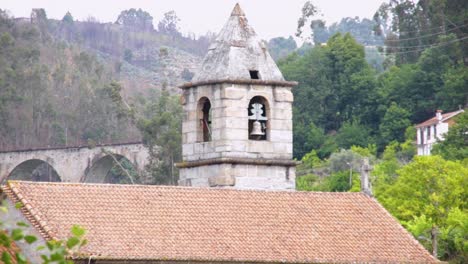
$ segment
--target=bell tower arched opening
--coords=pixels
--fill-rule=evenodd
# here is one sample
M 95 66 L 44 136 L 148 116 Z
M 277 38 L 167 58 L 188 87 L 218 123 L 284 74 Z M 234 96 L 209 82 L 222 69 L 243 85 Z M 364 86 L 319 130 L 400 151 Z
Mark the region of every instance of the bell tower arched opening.
M 248 107 L 248 136 L 249 140 L 267 140 L 269 137 L 269 124 L 268 122 L 270 114 L 269 115 L 270 110 L 269 108 L 268 101 L 264 97 L 258 96 L 254 96 L 250 101 Z
M 211 104 L 210 100 L 206 97 L 202 97 L 199 101 L 197 110 L 199 122 L 197 131 L 198 137 L 198 141 L 201 142 L 207 142 L 212 140 L 211 125 Z

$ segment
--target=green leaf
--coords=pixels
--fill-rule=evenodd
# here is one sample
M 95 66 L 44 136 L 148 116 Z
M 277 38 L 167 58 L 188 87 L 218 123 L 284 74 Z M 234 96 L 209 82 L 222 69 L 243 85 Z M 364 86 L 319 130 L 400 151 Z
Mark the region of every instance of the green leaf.
M 18 241 L 22 239 L 24 236 L 23 231 L 20 229 L 13 229 L 12 232 L 11 236 L 14 241 Z
M 18 209 L 22 208 L 23 206 L 24 205 L 20 202 L 18 202 L 15 204 L 15 208 Z
M 82 247 L 88 244 L 88 240 L 87 239 L 83 239 L 80 245 L 80 247 Z
M 28 227 L 30 226 L 26 223 L 21 221 L 16 223 L 18 224 L 16 225 L 23 227 Z
M 61 253 L 57 252 L 50 255 L 50 260 L 53 261 L 60 261 L 64 259 L 64 257 Z
M 10 254 L 6 251 L 5 250 L 2 254 L 1 260 L 6 264 L 12 264 L 12 262 Z
M 48 250 L 52 251 L 56 246 L 56 242 L 54 241 L 48 241 L 46 244 L 46 245 L 48 249 Z
M 67 241 L 67 248 L 70 249 L 74 248 L 76 246 L 80 243 L 80 240 L 76 237 L 70 237 Z
M 0 245 L 2 245 L 7 248 L 9 248 L 11 245 L 11 239 L 7 234 L 2 232 L 1 234 L 0 232 Z
M 41 245 L 37 247 L 36 250 L 37 251 L 41 251 L 47 248 L 43 245 Z
M 16 253 L 16 259 L 18 264 L 25 264 L 27 263 L 27 259 L 24 255 L 20 253 Z
M 36 240 L 37 242 L 37 238 L 35 236 L 31 235 L 26 235 L 24 238 L 25 241 L 29 244 L 31 244 L 35 242 Z
M 6 207 L 2 206 L 1 205 L 0 210 L 1 212 L 6 213 L 8 212 L 8 209 Z
M 50 261 L 49 262 L 49 257 L 46 255 L 41 255 L 42 260 L 43 258 L 44 263 L 49 263 Z
M 72 226 L 72 227 L 71 231 L 73 235 L 79 238 L 80 237 L 82 237 L 85 233 L 85 229 L 77 225 L 76 225 Z

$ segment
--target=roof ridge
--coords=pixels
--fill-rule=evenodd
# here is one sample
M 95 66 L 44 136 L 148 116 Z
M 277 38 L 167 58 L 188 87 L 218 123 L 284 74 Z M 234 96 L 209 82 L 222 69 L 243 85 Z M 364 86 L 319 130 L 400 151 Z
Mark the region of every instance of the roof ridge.
M 446 116 L 444 119 L 443 117 L 441 121 L 444 121 L 453 117 L 456 115 L 461 114 L 459 113 L 465 112 L 464 109 L 460 109 L 452 112 L 449 112 L 441 115 L 446 115 Z
M 232 192 L 255 193 L 282 193 L 296 195 L 322 195 L 345 196 L 369 196 L 361 192 L 335 192 L 313 191 L 282 190 L 278 190 L 274 189 L 271 190 L 267 189 L 263 190 L 253 189 L 242 189 L 224 188 L 202 187 L 181 186 L 161 185 L 128 184 L 121 184 L 99 183 L 84 183 L 62 182 L 45 182 L 25 181 L 11 180 L 6 183 L 9 184 L 43 185 L 74 186 L 91 186 L 100 187 L 123 188 L 140 188 L 163 189 L 190 190 L 192 191 L 201 190 L 213 192 Z
M 6 185 L 2 186 L 2 188 L 7 196 L 14 204 L 21 203 L 21 207 L 19 208 L 22 212 L 25 217 L 36 229 L 41 236 L 46 240 L 58 240 L 53 234 L 51 230 L 47 224 L 47 221 L 43 219 L 38 215 L 39 211 L 32 207 L 28 200 L 26 200 L 15 185 L 16 181 L 8 181 Z

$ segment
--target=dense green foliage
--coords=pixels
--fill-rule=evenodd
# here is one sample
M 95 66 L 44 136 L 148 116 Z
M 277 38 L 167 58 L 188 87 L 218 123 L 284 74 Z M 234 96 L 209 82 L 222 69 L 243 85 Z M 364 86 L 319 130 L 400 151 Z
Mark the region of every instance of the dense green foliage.
M 290 36 L 289 38 L 279 37 L 271 39 L 268 43 L 268 46 L 270 54 L 273 58 L 273 59 L 277 60 L 285 57 L 297 49 L 297 45 L 294 39 Z
M 153 97 L 145 104 L 144 115 L 138 122 L 138 126 L 142 132 L 145 145 L 148 147 L 150 154 L 150 162 L 148 165 L 148 181 L 145 183 L 154 184 L 164 184 L 177 185 L 178 173 L 174 166 L 174 162 L 181 162 L 182 108 L 179 102 L 179 98 L 175 96 L 171 96 L 164 90 L 158 98 Z
M 440 142 L 434 146 L 432 152 L 440 155 L 446 159 L 451 160 L 465 160 L 465 165 L 468 166 L 468 112 L 464 113 L 455 118 L 455 123 L 446 134 L 444 140 Z
M 397 171 L 399 177 L 379 198 L 383 205 L 425 244 L 430 246 L 435 254 L 445 259 L 452 259 L 456 256 L 459 261 L 468 260 L 468 226 L 466 222 L 468 218 L 467 204 L 468 200 L 468 168 L 459 162 L 447 161 L 437 156 L 421 156 L 416 158 L 411 163 Z
M 377 108 L 376 76 L 374 72 L 365 60 L 364 49 L 348 34 L 344 35 L 338 34 L 331 38 L 326 46 L 313 48 L 303 56 L 294 54 L 278 63 L 286 79 L 296 80 L 300 85 L 293 90 L 295 98 L 294 109 L 294 146 L 295 156 L 299 158 L 309 151 L 312 144 L 306 141 L 308 136 L 306 131 L 310 127 L 319 127 L 326 133 L 337 131 L 346 123 L 346 127 L 341 131 L 344 135 L 341 141 L 344 145 L 339 147 L 349 146 L 349 140 L 345 140 L 346 133 L 353 134 L 363 132 L 371 136 L 375 133 L 378 119 Z M 364 132 L 363 126 L 370 127 L 368 131 Z
M 278 63 L 287 79 L 299 81 L 299 85 L 293 90 L 295 98 L 294 109 L 294 156 L 300 158 L 312 149 L 316 150 L 322 158 L 328 155 L 335 149 L 327 143 L 327 138 L 332 138 L 338 148 L 348 148 L 352 145 L 366 146 L 368 144 L 376 143 L 380 152 L 390 142 L 395 140 L 400 142 L 404 140 L 405 129 L 412 124 L 418 123 L 433 116 L 436 109 L 448 111 L 456 109 L 468 102 L 468 83 L 466 66 L 462 63 L 460 43 L 453 43 L 448 54 L 440 47 L 429 48 L 422 53 L 417 63 L 394 66 L 380 74 L 373 70 L 366 62 L 363 49 L 349 34 L 344 35 L 337 34 L 329 40 L 326 46 L 315 47 L 302 56 L 293 54 Z
M 348 17 L 341 19 L 339 23 L 334 23 L 327 27 L 324 21 L 318 24 L 318 20 L 311 24 L 312 29 L 314 36 L 314 43 L 318 44 L 322 43 L 326 43 L 331 37 L 337 33 L 350 33 L 360 44 L 367 45 L 382 45 L 384 40 L 382 36 L 380 36 L 373 34 L 373 30 L 375 26 L 375 22 L 369 19 L 359 19 L 359 17 L 352 18 Z
M 303 55 L 297 52 L 281 60 L 279 65 L 286 78 L 299 81 L 299 85 L 293 89 L 295 97 L 294 108 L 294 156 L 303 162 L 297 169 L 297 189 L 311 191 L 359 191 L 359 179 L 356 172 L 360 172 L 364 159 L 369 159 L 372 166 L 370 179 L 374 195 L 425 247 L 442 260 L 464 263 L 468 260 L 468 227 L 467 195 L 468 191 L 468 113 L 460 114 L 443 141 L 439 141 L 433 148 L 434 153 L 443 156 L 416 157 L 416 132 L 414 125 L 434 116 L 435 110 L 453 111 L 468 104 L 468 83 L 466 61 L 466 33 L 467 5 L 461 1 L 440 1 L 422 0 L 417 2 L 404 0 L 393 0 L 388 4 L 383 4 L 374 17 L 374 31 L 385 37 L 385 45 L 381 50 L 386 56 L 381 69 L 372 64 L 374 70 L 367 64 L 363 49 L 351 35 L 337 34 L 329 38 L 326 44 L 309 49 Z M 315 39 L 321 38 L 327 27 L 316 20 L 312 20 L 311 25 Z M 309 12 L 313 16 L 317 10 L 308 8 Z

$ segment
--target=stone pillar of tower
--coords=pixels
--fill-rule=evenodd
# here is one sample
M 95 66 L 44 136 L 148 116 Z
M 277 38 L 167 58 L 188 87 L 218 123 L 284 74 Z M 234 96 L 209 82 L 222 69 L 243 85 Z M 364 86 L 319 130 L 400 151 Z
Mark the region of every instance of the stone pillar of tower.
M 237 3 L 227 22 L 210 47 L 201 67 L 191 82 L 180 86 L 183 90 L 182 102 L 185 113 L 182 126 L 183 162 L 176 164 L 180 170 L 180 185 L 190 186 L 223 187 L 241 189 L 274 189 L 283 190 L 295 188 L 295 163 L 292 159 L 292 107 L 293 97 L 291 88 L 298 83 L 285 81 L 279 69 L 269 54 L 265 43 L 258 38 L 255 32 L 249 25 L 244 13 Z

